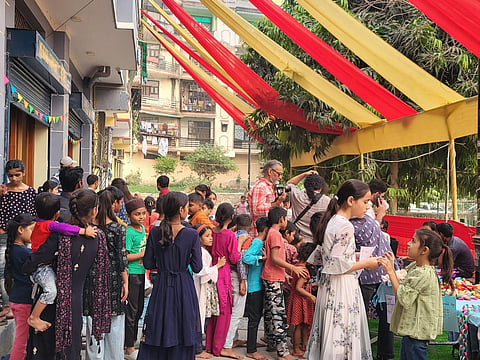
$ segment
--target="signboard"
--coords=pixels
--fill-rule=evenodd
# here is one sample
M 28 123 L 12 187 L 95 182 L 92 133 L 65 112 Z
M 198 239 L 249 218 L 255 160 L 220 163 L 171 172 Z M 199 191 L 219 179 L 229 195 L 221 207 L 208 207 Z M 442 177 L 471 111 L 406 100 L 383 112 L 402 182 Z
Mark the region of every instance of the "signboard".
M 44 39 L 36 32 L 36 38 L 35 57 L 38 62 L 44 66 L 47 71 L 62 85 L 66 92 L 70 94 L 71 90 L 71 75 L 65 68 L 61 62 L 58 58 L 50 48 Z

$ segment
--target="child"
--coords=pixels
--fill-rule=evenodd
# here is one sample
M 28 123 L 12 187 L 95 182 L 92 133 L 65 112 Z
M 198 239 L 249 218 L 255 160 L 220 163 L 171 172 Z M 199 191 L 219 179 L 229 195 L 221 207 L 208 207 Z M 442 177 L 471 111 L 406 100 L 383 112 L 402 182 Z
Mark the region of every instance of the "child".
M 234 341 L 237 333 L 239 323 L 244 314 L 247 295 L 247 284 L 248 266 L 243 262 L 242 258 L 246 250 L 250 245 L 252 239 L 249 234 L 252 228 L 252 220 L 249 214 L 236 215 L 236 236 L 238 243 L 242 244 L 241 249 L 241 257 L 237 264 L 230 266 L 232 285 L 232 299 L 233 303 L 231 319 L 229 328 L 224 346 L 224 352 L 230 353 L 230 356 L 241 356 L 232 349 L 245 343 L 237 340 Z
M 163 205 L 164 219 L 159 226 L 152 229 L 149 236 L 145 252 L 144 263 L 147 269 L 158 269 L 158 275 L 149 301 L 144 323 L 144 338 L 140 345 L 138 360 L 153 359 L 171 360 L 194 359 L 195 355 L 195 348 L 201 328 L 198 302 L 193 279 L 189 271 L 189 267 L 193 273 L 199 273 L 202 268 L 202 255 L 198 232 L 191 228 L 186 228 L 181 221 L 186 218 L 188 211 L 188 196 L 179 192 L 170 192 L 161 196 L 165 198 Z
M 29 277 L 23 273 L 22 267 L 26 260 L 30 256 L 31 252 L 28 246 L 31 234 L 35 225 L 35 218 L 28 214 L 21 214 L 13 218 L 9 224 L 7 231 L 6 266 L 6 288 L 9 293 L 9 305 L 15 320 L 15 338 L 11 352 L 10 359 L 15 360 L 25 359 L 29 328 L 27 321 L 30 314 L 32 301 L 31 296 L 32 286 Z
M 453 282 L 451 276 L 453 265 L 453 259 L 451 251 L 442 241 L 439 235 L 431 230 L 423 229 L 418 229 L 409 243 L 407 253 L 408 257 L 414 260 L 407 268 L 407 274 L 404 280 L 399 281 L 395 271 L 393 253 L 388 252 L 379 261 L 389 276 L 393 290 L 398 300 L 393 311 L 390 325 L 391 331 L 403 336 L 400 356 L 400 360 L 418 360 L 427 359 L 427 342 L 435 339 L 442 331 L 442 297 L 439 283 L 435 267 L 439 257 L 443 254 L 441 269 L 442 281 L 454 289 Z
M 268 219 L 271 225 L 265 243 L 266 259 L 261 276 L 264 281 L 265 291 L 265 307 L 264 311 L 265 331 L 267 342 L 267 351 L 274 351 L 276 348 L 277 356 L 277 360 L 291 360 L 295 358 L 289 352 L 287 345 L 287 330 L 286 315 L 284 299 L 282 288 L 285 280 L 285 270 L 287 269 L 294 273 L 299 277 L 308 277 L 308 272 L 304 269 L 285 262 L 285 255 L 284 242 L 280 230 L 286 229 L 287 223 L 287 210 L 278 206 L 274 206 L 269 210 Z
M 190 217 L 189 220 L 192 226 L 194 226 L 197 224 L 204 224 L 212 228 L 214 227 L 209 218 L 202 210 L 204 199 L 200 194 L 196 193 L 192 193 L 188 195 L 189 203 L 189 213 Z
M 305 238 L 304 236 L 299 234 L 300 233 L 295 233 L 293 240 L 290 243 L 290 245 L 294 246 L 297 250 L 297 254 L 301 244 L 302 246 L 305 242 Z
M 156 220 L 158 219 L 159 215 L 155 210 L 156 203 L 154 198 L 152 196 L 148 196 L 144 199 L 145 207 L 147 211 L 147 212 L 145 220 L 143 224 L 147 235 L 147 237 Z
M 137 339 L 138 327 L 139 320 L 143 312 L 144 304 L 145 270 L 142 260 L 144 256 L 146 243 L 146 233 L 143 225 L 146 215 L 146 208 L 143 200 L 139 199 L 132 199 L 125 204 L 125 206 L 130 223 L 127 227 L 126 232 L 126 245 L 128 265 L 128 295 L 125 315 L 125 359 L 136 359 L 138 352 L 135 350 L 134 345 Z
M 256 220 L 256 227 L 258 234 L 256 238 L 252 241 L 250 246 L 243 256 L 243 260 L 249 267 L 247 282 L 247 290 L 246 313 L 248 318 L 247 337 L 247 357 L 259 360 L 266 360 L 266 358 L 257 352 L 257 335 L 259 323 L 263 313 L 264 289 L 261 277 L 261 273 L 265 259 L 263 251 L 263 243 L 266 238 L 269 229 L 267 217 L 262 217 Z
M 216 283 L 218 278 L 218 269 L 222 268 L 226 263 L 225 257 L 219 258 L 217 264 L 212 267 L 212 258 L 207 248 L 212 246 L 213 242 L 212 229 L 204 224 L 198 224 L 193 228 L 199 233 L 202 255 L 202 270 L 197 274 L 193 275 L 196 290 L 199 303 L 201 324 L 202 333 L 204 333 L 205 325 L 205 318 L 210 318 L 212 315 L 219 316 L 218 301 L 218 295 L 216 287 Z M 201 358 L 208 359 L 214 356 L 202 350 L 202 337 L 200 333 L 196 350 L 196 357 Z
M 60 198 L 52 193 L 48 192 L 43 192 L 38 195 L 35 201 L 35 207 L 38 217 L 31 236 L 31 242 L 32 252 L 36 252 L 39 248 L 46 240 L 52 232 L 56 232 L 60 234 L 69 236 L 84 235 L 94 238 L 97 233 L 96 229 L 90 226 L 83 228 L 65 223 L 60 223 L 56 221 L 60 215 Z M 33 281 L 42 287 L 43 291 L 35 305 L 31 314 L 28 320 L 28 324 L 38 331 L 44 331 L 52 325 L 45 321 L 41 320 L 40 316 L 48 304 L 54 304 L 57 293 L 56 280 L 56 276 L 51 264 L 42 264 L 33 272 L 32 277 Z
M 312 293 L 312 287 L 309 276 L 306 278 L 300 278 L 294 274 L 292 282 L 292 288 L 288 305 L 287 318 L 288 325 L 295 325 L 293 340 L 293 356 L 303 356 L 306 345 L 308 341 L 310 327 L 312 323 L 316 298 Z M 311 243 L 301 245 L 298 252 L 298 262 L 295 266 L 306 269 L 306 261 L 317 245 Z
M 369 207 L 370 191 L 367 184 L 359 180 L 352 179 L 344 182 L 338 190 L 337 195 L 331 200 L 327 209 L 320 220 L 316 239 L 321 248 L 323 266 L 318 283 L 318 295 L 312 327 L 306 351 L 308 360 L 327 360 L 340 358 L 352 360 L 357 359 L 372 359 L 372 356 L 367 319 L 359 283 L 355 272 L 365 268 L 373 269 L 378 268 L 378 258 L 373 257 L 356 262 L 354 228 L 349 219 L 353 217 L 364 217 Z
M 218 224 L 213 230 L 213 244 L 211 250 L 213 264 L 217 263 L 219 258 L 225 257 L 227 260 L 227 265 L 218 270 L 217 292 L 218 291 L 220 314 L 219 316 L 212 316 L 207 325 L 206 344 L 207 351 L 211 351 L 214 356 L 232 356 L 233 349 L 223 349 L 230 323 L 232 312 L 232 284 L 230 268 L 230 264 L 236 264 L 240 259 L 240 255 L 241 244 L 238 243 L 234 233 L 226 227 L 232 222 L 234 214 L 234 210 L 232 205 L 227 203 L 221 203 L 217 209 L 216 214 L 216 220 Z
M 214 213 L 215 204 L 209 199 L 205 199 L 202 206 L 202 210 L 206 213 L 205 214 L 216 227 L 216 224 L 214 223 L 215 211 Z
M 283 237 L 285 252 L 285 261 L 290 264 L 295 265 L 297 262 L 297 248 L 290 244 L 294 239 L 297 232 L 297 228 L 291 221 L 287 221 L 286 228 L 280 231 Z M 285 307 L 288 308 L 288 302 L 289 298 L 292 288 L 292 279 L 291 274 L 287 271 L 286 278 L 283 288 L 284 294 Z

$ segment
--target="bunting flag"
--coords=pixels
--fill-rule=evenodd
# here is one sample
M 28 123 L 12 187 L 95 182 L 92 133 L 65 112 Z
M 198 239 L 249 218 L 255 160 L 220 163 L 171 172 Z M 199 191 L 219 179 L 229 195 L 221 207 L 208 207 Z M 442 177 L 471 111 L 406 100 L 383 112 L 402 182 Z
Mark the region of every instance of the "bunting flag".
M 306 10 L 323 26 L 334 36 L 379 74 L 423 109 L 426 110 L 463 100 L 462 96 L 435 78 L 371 31 L 347 12 L 331 0 L 296 0 Z
M 239 59 L 224 46 L 206 29 L 199 24 L 182 8 L 173 0 L 164 0 L 163 2 L 190 32 L 210 54 L 223 69 L 229 74 L 235 74 L 235 78 L 240 87 L 246 91 L 266 113 L 272 115 L 313 132 L 319 133 L 342 134 L 344 129 L 341 126 L 320 128 L 314 119 L 307 119 L 304 115 L 303 110 L 296 105 L 287 101 L 281 100 L 278 92 Z M 153 0 L 149 0 L 152 5 L 158 7 L 158 6 Z
M 20 94 L 12 83 L 5 77 L 6 81 L 10 82 L 10 89 L 12 100 L 15 101 L 25 108 L 26 111 L 32 115 L 38 118 L 38 119 L 47 123 L 54 123 L 68 119 L 68 110 L 64 115 L 56 116 L 45 114 L 38 110 L 32 105 Z
M 83 140 L 83 138 L 77 139 L 73 138 L 72 136 L 68 135 L 68 141 L 74 145 L 81 143 Z
M 480 57 L 480 2 L 477 0 L 409 0 L 412 4 L 434 22 L 478 57 Z
M 387 119 L 390 120 L 413 114 L 417 112 L 374 80 L 301 24 L 281 8 L 270 0 L 249 0 L 254 5 L 265 15 L 281 30 L 298 45 L 308 53 L 315 60 L 340 81 L 367 103 Z

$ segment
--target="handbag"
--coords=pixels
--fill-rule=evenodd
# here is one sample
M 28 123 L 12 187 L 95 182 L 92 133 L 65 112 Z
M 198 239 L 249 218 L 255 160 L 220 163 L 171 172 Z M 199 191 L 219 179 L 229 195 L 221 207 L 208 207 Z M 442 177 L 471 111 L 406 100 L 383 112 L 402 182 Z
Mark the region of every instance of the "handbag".
M 205 317 L 208 318 L 214 316 L 219 316 L 220 314 L 219 301 L 217 288 L 215 283 L 211 280 L 209 280 L 206 285 L 206 310 Z

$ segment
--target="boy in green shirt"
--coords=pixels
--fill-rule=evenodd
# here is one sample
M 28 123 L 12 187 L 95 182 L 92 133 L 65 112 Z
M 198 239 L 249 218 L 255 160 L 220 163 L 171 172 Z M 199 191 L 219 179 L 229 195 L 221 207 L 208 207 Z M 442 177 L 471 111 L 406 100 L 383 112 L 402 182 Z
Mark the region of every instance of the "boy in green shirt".
M 139 199 L 134 199 L 126 202 L 126 210 L 131 223 L 126 230 L 126 245 L 128 265 L 128 295 L 125 315 L 125 359 L 136 359 L 137 355 L 134 345 L 138 335 L 138 322 L 143 312 L 144 304 L 145 270 L 143 264 L 143 260 L 146 244 L 146 233 L 143 224 L 146 217 L 146 208 L 143 200 Z

